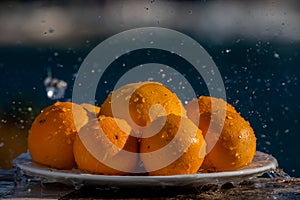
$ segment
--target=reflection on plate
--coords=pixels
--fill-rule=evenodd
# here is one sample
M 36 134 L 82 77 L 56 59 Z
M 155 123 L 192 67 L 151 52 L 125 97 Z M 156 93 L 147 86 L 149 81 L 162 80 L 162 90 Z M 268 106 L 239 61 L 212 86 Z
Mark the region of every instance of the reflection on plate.
M 196 174 L 164 176 L 112 176 L 89 174 L 79 170 L 59 170 L 47 167 L 32 161 L 28 153 L 20 155 L 15 161 L 15 166 L 25 174 L 28 175 L 40 178 L 45 181 L 50 182 L 58 182 L 66 184 L 78 185 L 83 184 L 87 185 L 112 186 L 120 187 L 146 186 L 197 186 L 210 183 L 211 184 L 223 183 L 228 181 L 235 182 L 239 182 L 247 178 L 252 178 L 263 174 L 268 171 L 275 169 L 278 165 L 277 160 L 272 156 L 262 152 L 257 151 L 252 163 L 239 170 L 224 172 L 206 173 L 200 172 Z

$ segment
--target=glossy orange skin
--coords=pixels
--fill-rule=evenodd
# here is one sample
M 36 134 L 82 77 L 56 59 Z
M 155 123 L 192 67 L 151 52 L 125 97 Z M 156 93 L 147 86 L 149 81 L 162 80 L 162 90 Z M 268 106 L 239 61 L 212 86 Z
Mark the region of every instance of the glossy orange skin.
M 75 167 L 75 162 L 73 154 L 73 143 L 78 130 L 85 124 L 87 123 L 88 119 L 87 111 L 81 106 L 77 104 L 69 102 L 57 102 L 57 103 L 42 110 L 42 111 L 36 118 L 33 123 L 29 132 L 28 139 L 28 148 L 31 156 L 33 160 L 37 162 L 54 168 L 61 169 L 70 169 Z M 75 115 L 72 114 L 74 109 Z
M 208 112 L 201 114 L 199 128 L 203 131 L 203 135 L 207 143 L 207 148 L 213 148 L 208 153 L 205 158 L 201 168 L 210 171 L 229 171 L 239 169 L 244 166 L 251 162 L 256 152 L 256 138 L 253 130 L 248 122 L 236 112 L 224 111 L 219 110 L 213 113 Z M 223 127 L 222 127 L 222 121 L 221 117 L 224 113 L 225 119 Z M 220 135 L 216 130 L 221 127 L 221 131 Z M 208 128 L 211 121 L 211 128 L 209 133 Z
M 235 108 L 231 105 L 222 99 L 208 96 L 201 96 L 197 99 L 194 99 L 190 101 L 186 106 L 185 104 L 185 110 L 186 108 L 188 118 L 191 119 L 198 127 L 199 121 L 199 116 L 204 113 L 207 112 L 213 112 L 219 110 L 227 110 L 233 112 L 237 112 Z M 214 103 L 214 107 L 212 109 L 212 102 Z
M 150 137 L 142 138 L 140 146 L 141 158 L 145 169 L 148 170 L 149 175 L 163 175 L 190 174 L 196 173 L 200 167 L 204 159 L 206 146 L 201 131 L 194 125 L 192 121 L 184 117 L 173 115 L 175 114 L 171 114 L 167 116 L 166 124 L 165 122 L 162 129 L 156 134 Z M 155 168 L 156 164 L 167 158 L 173 154 L 179 155 L 177 159 L 171 163 L 157 170 Z M 142 154 L 145 153 L 153 152 L 165 147 L 167 145 L 172 145 L 171 150 L 167 153 L 158 155 L 157 157 L 150 156 L 147 154 Z M 163 116 L 153 121 L 150 127 L 149 131 L 151 131 L 151 126 L 160 126 L 163 122 Z M 173 140 L 173 138 L 179 133 L 179 137 Z
M 142 82 L 140 83 L 129 84 L 120 88 L 113 92 L 117 98 L 117 99 L 114 101 L 118 103 L 112 103 L 112 95 L 109 96 L 101 106 L 100 114 L 103 115 L 116 117 L 121 118 L 126 120 L 133 129 L 136 129 L 135 125 L 141 126 L 145 126 L 158 117 L 161 116 L 167 115 L 172 113 L 178 115 L 186 115 L 185 110 L 181 102 L 176 95 L 176 94 L 161 84 L 156 82 Z M 112 112 L 112 105 L 116 106 L 118 116 L 114 116 Z M 129 108 L 125 103 L 127 98 L 129 98 Z M 129 116 L 125 115 L 125 109 L 129 110 Z M 127 118 L 130 117 L 132 120 Z M 132 92 L 132 95 L 129 94 Z
M 136 166 L 138 158 L 138 144 L 137 139 L 131 136 L 126 133 L 127 132 L 131 133 L 131 129 L 128 125 L 125 120 L 116 119 L 110 117 L 104 116 L 100 116 L 98 120 L 92 120 L 85 126 L 81 129 L 75 140 L 73 148 L 75 159 L 79 169 L 85 170 L 91 173 L 109 175 L 128 175 Z M 119 167 L 121 166 L 123 170 L 118 170 L 118 168 L 114 168 L 106 165 L 93 155 L 99 155 L 105 160 L 113 159 L 120 155 L 121 150 L 132 152 L 137 155 L 133 157 L 129 157 L 125 155 L 118 157 L 117 161 L 115 162 L 115 166 Z M 83 144 L 82 137 L 88 137 Z M 119 128 L 120 125 L 123 129 L 128 131 L 125 132 Z M 104 140 L 103 137 L 107 137 L 108 141 Z M 98 134 L 100 130 L 103 135 Z M 116 123 L 116 120 L 118 120 L 119 123 Z M 94 144 L 97 147 L 93 147 Z M 103 154 L 106 158 L 103 158 Z

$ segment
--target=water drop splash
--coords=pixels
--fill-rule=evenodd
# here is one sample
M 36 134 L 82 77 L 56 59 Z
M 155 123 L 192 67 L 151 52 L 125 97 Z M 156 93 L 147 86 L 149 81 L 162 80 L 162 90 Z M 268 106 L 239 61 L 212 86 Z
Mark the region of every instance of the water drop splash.
M 280 55 L 276 52 L 274 52 L 274 58 L 280 59 Z
M 53 100 L 55 100 L 63 98 L 66 90 L 67 88 L 67 84 L 65 81 L 57 79 L 58 78 L 52 78 L 52 76 L 51 69 L 48 69 L 48 75 L 44 81 L 44 84 L 46 88 L 47 97 Z
M 292 179 L 290 175 L 289 175 L 285 172 L 282 170 L 278 168 L 277 169 L 269 171 L 267 173 L 268 176 L 273 179 L 277 178 L 285 180 L 290 180 Z

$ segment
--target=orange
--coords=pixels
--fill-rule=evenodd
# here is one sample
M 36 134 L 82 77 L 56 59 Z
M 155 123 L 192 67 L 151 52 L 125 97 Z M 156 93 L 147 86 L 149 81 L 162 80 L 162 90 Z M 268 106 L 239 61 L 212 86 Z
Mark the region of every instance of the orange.
M 208 112 L 201 114 L 199 127 L 203 132 L 204 137 L 207 143 L 207 150 L 207 154 L 201 168 L 205 169 L 209 171 L 226 171 L 235 170 L 240 168 L 246 165 L 251 162 L 256 152 L 256 138 L 253 130 L 250 125 L 248 121 L 247 121 L 237 113 L 223 110 L 224 111 L 220 110 L 212 113 Z M 222 116 L 225 116 L 224 126 L 222 128 Z M 208 127 L 211 121 L 211 125 L 210 132 L 208 132 Z M 220 133 L 217 132 L 218 128 L 223 131 Z
M 222 99 L 208 96 L 201 96 L 197 99 L 195 99 L 191 101 L 185 106 L 187 113 L 188 118 L 192 120 L 197 126 L 199 122 L 199 118 L 200 114 L 207 112 L 213 112 L 213 110 L 211 109 L 214 109 L 214 111 L 219 110 L 227 110 L 233 112 L 237 112 L 234 107 Z M 212 108 L 212 101 L 214 105 L 213 106 L 215 107 Z
M 28 148 L 31 156 L 33 160 L 39 163 L 52 167 L 60 169 L 70 169 L 74 167 L 75 163 L 73 152 L 73 143 L 78 129 L 80 129 L 83 125 L 87 123 L 88 119 L 87 111 L 81 106 L 77 104 L 69 102 L 58 102 L 53 105 L 47 108 L 43 109 L 41 113 L 37 116 L 33 123 L 29 132 L 28 141 Z M 72 115 L 74 111 L 75 115 Z
M 100 114 L 125 119 L 135 130 L 135 124 L 142 126 L 146 126 L 157 117 L 167 115 L 172 113 L 178 115 L 186 115 L 185 110 L 183 106 L 178 98 L 175 93 L 174 93 L 160 83 L 154 82 L 140 82 L 126 85 L 122 87 L 117 90 L 112 92 L 115 98 L 113 100 L 111 94 L 102 105 L 101 108 Z M 115 113 L 112 112 L 112 104 L 114 107 Z
M 204 159 L 206 146 L 201 130 L 197 128 L 192 121 L 187 118 L 171 114 L 166 117 L 160 117 L 153 121 L 149 127 L 143 134 L 145 136 L 152 134 L 152 131 L 157 129 L 163 127 L 159 132 L 150 137 L 144 138 L 141 139 L 140 148 L 140 156 L 145 168 L 149 173 L 149 175 L 165 175 L 188 174 L 196 173 L 200 167 Z
M 75 158 L 78 168 L 92 173 L 110 175 L 128 175 L 128 173 L 135 169 L 138 158 L 138 144 L 137 139 L 129 135 L 131 133 L 131 129 L 125 120 L 117 119 L 105 116 L 100 116 L 98 119 L 92 120 L 85 126 L 80 131 L 75 140 L 73 149 Z M 133 153 L 129 156 L 126 154 L 122 154 L 121 150 Z M 102 161 L 108 162 L 111 166 L 104 163 Z

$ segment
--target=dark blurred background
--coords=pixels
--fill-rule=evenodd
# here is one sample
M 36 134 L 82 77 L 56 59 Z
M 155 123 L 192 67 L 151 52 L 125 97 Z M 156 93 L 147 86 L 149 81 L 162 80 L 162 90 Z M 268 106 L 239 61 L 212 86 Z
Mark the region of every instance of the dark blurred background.
M 258 140 L 258 150 L 272 154 L 278 159 L 280 167 L 292 176 L 300 177 L 300 159 L 298 154 L 300 137 L 299 132 L 300 96 L 299 92 L 300 64 L 300 2 L 295 0 L 267 1 L 263 0 L 249 1 L 220 1 L 216 0 L 206 1 L 123 1 L 20 1 L 0 2 L 0 168 L 11 168 L 11 160 L 20 153 L 26 151 L 26 139 L 31 122 L 41 109 L 55 102 L 47 97 L 44 81 L 51 70 L 52 76 L 64 81 L 69 85 L 62 101 L 71 99 L 72 87 L 77 71 L 86 55 L 99 43 L 110 36 L 131 28 L 153 26 L 169 28 L 180 31 L 198 41 L 209 53 L 217 65 L 224 80 L 228 99 L 253 126 Z M 97 101 L 99 105 L 107 96 L 101 96 Z

